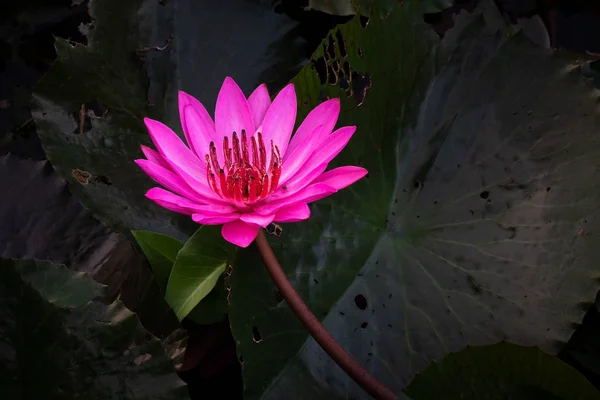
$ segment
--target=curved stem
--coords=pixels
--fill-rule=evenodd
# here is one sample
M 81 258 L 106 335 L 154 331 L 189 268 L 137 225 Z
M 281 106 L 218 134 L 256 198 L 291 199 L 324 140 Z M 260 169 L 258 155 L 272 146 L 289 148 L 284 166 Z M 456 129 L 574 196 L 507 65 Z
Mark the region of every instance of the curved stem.
M 261 228 L 255 241 L 269 274 L 294 313 L 314 339 L 341 368 L 360 386 L 373 397 L 380 400 L 396 400 L 397 396 L 389 389 L 377 380 L 347 353 L 323 326 L 310 310 L 296 291 L 287 278 L 276 258 Z

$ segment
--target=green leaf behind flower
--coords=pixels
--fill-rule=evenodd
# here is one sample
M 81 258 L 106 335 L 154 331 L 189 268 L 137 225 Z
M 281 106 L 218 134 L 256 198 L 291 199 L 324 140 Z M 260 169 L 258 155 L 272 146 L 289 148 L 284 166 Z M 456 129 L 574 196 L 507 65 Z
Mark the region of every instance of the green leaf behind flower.
M 163 293 L 165 292 L 170 275 L 178 253 L 185 244 L 178 240 L 163 234 L 148 231 L 134 230 L 132 234 L 141 248 L 154 273 Z
M 162 293 L 166 293 L 168 281 L 179 252 L 184 248 L 184 243 L 165 235 L 147 231 L 131 231 L 140 246 L 158 280 Z M 223 277 L 219 277 L 213 289 L 184 317 L 203 326 L 221 321 L 227 313 L 227 307 L 226 292 L 224 286 Z M 177 275 L 198 274 L 198 269 L 185 272 L 185 268 L 196 268 L 196 265 L 181 264 L 181 259 L 177 271 Z M 210 234 L 217 237 L 207 241 L 212 242 L 220 239 L 220 232 L 211 229 Z M 193 284 L 204 287 L 205 281 L 201 279 L 194 279 Z M 185 290 L 184 285 L 180 285 L 179 289 Z M 201 239 L 206 240 L 206 233 Z
M 214 288 L 216 286 L 235 250 L 233 246 L 223 240 L 220 234 L 220 226 L 208 226 L 204 225 L 188 240 L 178 253 L 170 275 L 165 294 L 166 299 L 173 309 L 180 320 L 184 318 L 215 288 L 214 301 L 217 300 L 216 306 L 222 305 L 217 301 L 223 297 L 224 286 Z
M 335 29 L 294 81 L 301 106 L 299 121 L 324 98 L 342 97 L 340 125 L 357 125 L 358 131 L 333 165 L 362 165 L 370 171 L 368 177 L 311 207 L 311 220 L 283 226 L 283 236 L 269 241 L 293 285 L 330 332 L 366 369 L 397 393 L 432 362 L 471 345 L 488 345 L 504 340 L 523 345 L 535 345 L 554 355 L 571 335 L 598 291 L 598 249 L 596 235 L 600 228 L 600 171 L 596 163 L 600 157 L 598 92 L 582 74 L 579 60 L 561 58 L 550 51 L 534 47 L 521 34 L 511 35 L 497 15 L 492 1 L 482 1 L 476 13 L 457 16 L 456 25 L 441 42 L 422 19 L 424 3 L 416 0 L 399 3 L 392 13 L 382 15 L 375 7 L 366 28 L 356 19 Z M 365 393 L 345 375 L 306 333 L 274 287 L 254 248 L 241 251 L 230 279 L 230 322 L 242 357 L 246 399 L 364 398 Z

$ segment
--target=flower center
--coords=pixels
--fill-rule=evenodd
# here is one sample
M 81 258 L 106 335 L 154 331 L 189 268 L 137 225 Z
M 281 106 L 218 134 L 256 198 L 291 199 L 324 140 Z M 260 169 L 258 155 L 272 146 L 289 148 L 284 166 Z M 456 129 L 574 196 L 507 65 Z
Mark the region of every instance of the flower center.
M 211 140 L 209 153 L 205 155 L 207 166 L 207 179 L 211 189 L 221 197 L 226 199 L 230 199 L 237 203 L 251 204 L 265 197 L 276 189 L 281 175 L 281 157 L 278 147 L 271 142 L 271 157 L 267 166 L 267 153 L 260 131 L 248 141 L 245 130 L 241 130 L 241 141 L 235 131 L 232 135 L 231 141 L 232 146 L 229 145 L 229 137 L 223 137 L 223 159 L 225 164 L 222 168 L 219 163 L 215 144 Z

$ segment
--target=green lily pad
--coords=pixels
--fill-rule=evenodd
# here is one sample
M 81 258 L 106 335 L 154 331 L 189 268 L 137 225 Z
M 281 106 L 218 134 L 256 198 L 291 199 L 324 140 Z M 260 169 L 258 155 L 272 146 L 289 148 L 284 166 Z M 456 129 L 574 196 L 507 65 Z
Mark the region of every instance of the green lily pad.
M 126 399 L 187 399 L 187 388 L 175 373 L 173 364 L 159 340 L 144 329 L 136 316 L 117 301 L 109 305 L 92 300 L 103 293 L 103 286 L 95 282 L 85 274 L 72 272 L 62 266 L 45 261 L 0 259 L 0 391 L 0 398 L 13 399 L 46 398 L 50 399 L 79 398 Z
M 483 0 L 474 14 L 463 13 L 441 43 L 422 21 L 423 3 L 417 0 L 400 3 L 389 16 L 372 17 L 365 28 L 356 19 L 334 30 L 295 81 L 302 115 L 326 97 L 342 97 L 341 125 L 358 125 L 357 132 L 334 165 L 363 165 L 370 174 L 358 183 L 311 207 L 312 217 L 309 221 L 283 226 L 283 236 L 270 241 L 291 282 L 325 326 L 360 363 L 397 394 L 427 365 L 469 345 L 488 345 L 504 340 L 523 345 L 534 345 L 554 355 L 569 338 L 598 290 L 596 259 L 600 256 L 595 238 L 600 230 L 599 207 L 600 187 L 597 92 L 581 72 L 579 61 L 557 57 L 552 51 L 534 47 L 521 34 L 509 35 L 499 20 L 492 2 Z M 242 358 L 246 398 L 362 398 L 366 394 L 310 339 L 273 286 L 254 248 L 239 253 L 231 278 L 230 322 Z
M 468 348 L 456 353 L 450 354 L 441 361 L 430 366 L 418 375 L 405 391 L 415 400 L 445 399 L 450 400 L 479 400 L 483 398 L 493 400 L 526 400 L 535 399 L 558 400 L 587 400 L 600 399 L 600 393 L 584 376 L 556 357 L 549 355 L 534 347 L 522 347 L 504 342 L 494 345 Z

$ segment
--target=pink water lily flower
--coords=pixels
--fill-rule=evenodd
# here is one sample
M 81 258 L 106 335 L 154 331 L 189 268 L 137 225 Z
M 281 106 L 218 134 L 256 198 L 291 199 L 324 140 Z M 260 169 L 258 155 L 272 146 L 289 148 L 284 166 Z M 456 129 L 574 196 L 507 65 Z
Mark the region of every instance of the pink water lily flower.
M 160 122 L 147 118 L 143 120 L 158 151 L 142 146 L 146 159 L 135 160 L 145 173 L 165 188 L 156 187 L 149 190 L 145 196 L 164 208 L 188 215 L 198 224 L 215 225 L 223 224 L 222 235 L 228 241 L 240 247 L 247 247 L 255 238 L 260 228 L 275 222 L 294 222 L 308 219 L 310 215 L 309 203 L 326 197 L 355 182 L 368 173 L 363 167 L 345 166 L 325 172 L 329 162 L 344 148 L 357 128 L 352 125 L 333 130 L 340 111 L 339 98 L 325 101 L 310 112 L 291 139 L 296 117 L 297 105 L 294 86 L 290 83 L 271 101 L 266 85 L 260 85 L 247 99 L 235 81 L 228 77 L 224 81 L 217 98 L 214 122 L 205 108 L 196 98 L 179 91 L 179 113 L 187 145 L 169 128 Z

